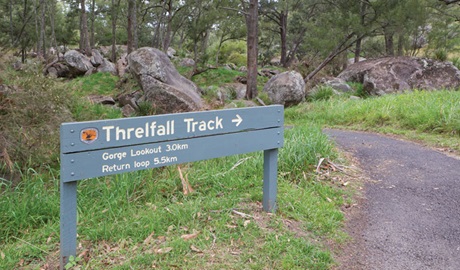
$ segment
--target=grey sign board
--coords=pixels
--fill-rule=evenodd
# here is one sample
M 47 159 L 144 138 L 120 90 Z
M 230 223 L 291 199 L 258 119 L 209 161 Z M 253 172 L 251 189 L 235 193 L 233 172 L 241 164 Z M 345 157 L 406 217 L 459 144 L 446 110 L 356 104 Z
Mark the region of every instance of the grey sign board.
M 273 212 L 276 206 L 277 182 L 277 168 L 278 148 L 282 147 L 284 142 L 284 111 L 283 106 L 275 105 L 263 107 L 209 111 L 107 120 L 70 123 L 61 124 L 61 207 L 60 211 L 61 229 L 61 247 L 60 268 L 63 269 L 70 256 L 76 256 L 77 210 L 77 180 L 152 168 L 264 150 L 263 210 Z

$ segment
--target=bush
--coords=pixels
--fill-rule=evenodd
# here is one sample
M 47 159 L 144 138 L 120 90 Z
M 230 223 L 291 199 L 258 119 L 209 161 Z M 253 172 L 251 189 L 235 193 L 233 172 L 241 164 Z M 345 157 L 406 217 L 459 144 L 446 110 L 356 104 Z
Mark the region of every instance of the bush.
M 307 101 L 311 101 L 326 100 L 330 99 L 334 94 L 334 90 L 330 87 L 326 86 L 318 86 L 315 90 L 308 94 L 307 99 Z
M 443 49 L 439 49 L 434 52 L 434 58 L 437 60 L 442 61 L 446 61 L 447 59 L 447 51 Z
M 8 93 L 0 99 L 0 152 L 4 152 L 2 162 L 10 171 L 15 163 L 19 168 L 24 169 L 31 167 L 38 168 L 44 165 L 56 165 L 59 157 L 59 133 L 60 123 L 73 120 L 69 109 L 72 99 L 65 89 L 40 75 L 34 74 L 27 74 L 19 79 L 14 77 L 13 80 L 6 79 L 9 85 Z

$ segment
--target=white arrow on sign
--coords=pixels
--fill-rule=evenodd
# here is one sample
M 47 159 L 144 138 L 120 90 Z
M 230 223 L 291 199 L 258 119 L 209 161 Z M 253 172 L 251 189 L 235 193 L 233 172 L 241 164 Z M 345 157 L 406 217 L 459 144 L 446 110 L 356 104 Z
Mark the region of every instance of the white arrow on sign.
M 234 123 L 236 123 L 236 127 L 238 127 L 241 123 L 243 120 L 237 113 L 236 116 L 238 118 L 232 119 L 233 124 Z

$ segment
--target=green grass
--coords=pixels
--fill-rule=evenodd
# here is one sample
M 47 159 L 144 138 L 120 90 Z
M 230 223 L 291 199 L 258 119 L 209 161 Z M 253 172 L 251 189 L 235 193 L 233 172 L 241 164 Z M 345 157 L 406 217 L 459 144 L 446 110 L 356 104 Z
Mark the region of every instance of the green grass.
M 460 91 L 415 91 L 409 93 L 357 100 L 335 97 L 327 101 L 321 101 L 310 103 L 306 103 L 286 111 L 286 118 L 295 123 L 300 124 L 312 122 L 331 127 L 337 127 L 353 129 L 374 131 L 402 135 L 411 139 L 421 140 L 435 146 L 448 147 L 460 152 L 459 140 L 460 136 Z
M 334 157 L 333 148 L 317 126 L 309 127 L 297 127 L 286 131 L 285 147 L 280 151 L 279 176 L 278 215 L 271 215 L 261 212 L 263 160 L 261 152 L 216 159 L 181 165 L 195 191 L 192 195 L 184 196 L 181 183 L 176 166 L 81 181 L 78 186 L 78 235 L 83 251 L 88 249 L 90 253 L 89 260 L 78 262 L 83 268 L 104 269 L 109 264 L 111 269 L 146 269 L 154 265 L 159 268 L 214 269 L 228 268 L 237 269 L 327 269 L 333 262 L 331 253 L 318 244 L 318 238 L 340 239 L 344 236 L 338 233 L 342 225 L 343 216 L 339 208 L 345 193 L 337 186 L 312 180 L 313 171 L 319 157 Z M 57 259 L 59 235 L 59 210 L 58 173 L 50 169 L 49 174 L 37 174 L 32 171 L 25 175 L 22 184 L 14 188 L 8 187 L 0 197 L 0 241 L 4 258 L 0 263 L 0 269 L 14 269 L 24 259 L 24 264 L 35 267 Z M 298 223 L 299 232 L 290 230 L 285 222 Z M 244 218 L 233 213 L 234 208 L 255 218 Z M 181 236 L 196 233 L 197 237 L 185 241 Z M 334 198 L 333 203 L 326 198 Z
M 103 72 L 99 72 L 93 74 L 89 76 L 80 77 L 75 79 L 70 82 L 70 86 L 74 91 L 74 93 L 79 93 L 79 95 L 87 95 L 91 94 L 106 95 L 113 95 L 115 91 L 116 85 L 119 78 L 118 77 L 106 72 L 102 73 Z

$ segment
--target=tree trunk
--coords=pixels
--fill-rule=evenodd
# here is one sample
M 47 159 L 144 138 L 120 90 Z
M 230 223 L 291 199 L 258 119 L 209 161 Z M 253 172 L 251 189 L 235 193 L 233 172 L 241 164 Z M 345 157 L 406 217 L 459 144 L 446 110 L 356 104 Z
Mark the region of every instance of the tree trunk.
M 90 44 L 91 48 L 94 48 L 95 44 L 95 0 L 92 0 L 91 7 L 91 19 L 90 40 Z
M 360 61 L 361 47 L 362 42 L 362 38 L 358 38 L 360 39 L 357 39 L 355 48 L 354 63 L 356 63 Z
M 80 44 L 80 50 L 82 50 L 87 56 L 91 56 L 92 55 L 91 48 L 88 31 L 87 20 L 86 9 L 85 0 L 81 0 L 80 5 L 81 3 L 80 9 L 81 7 L 81 23 Z
M 170 0 L 168 2 L 167 17 L 166 22 L 167 20 L 166 31 L 164 35 L 163 46 L 163 51 L 167 52 L 171 42 L 172 28 L 172 1 Z
M 56 0 L 52 0 L 50 5 L 49 6 L 49 10 L 50 18 L 51 36 L 51 46 L 55 48 L 56 52 L 59 52 L 57 45 L 56 35 L 55 28 L 55 20 L 56 4 Z M 59 56 L 59 53 L 58 54 Z
M 398 40 L 397 55 L 399 56 L 403 56 L 404 52 L 404 35 L 403 33 L 399 33 L 398 36 Z
M 280 64 L 284 67 L 288 67 L 287 54 L 287 36 L 288 12 L 286 11 L 282 11 L 280 15 L 280 21 L 281 23 L 280 28 L 281 48 L 281 55 Z
M 45 36 L 45 9 L 46 7 L 45 0 L 40 0 L 39 4 L 40 12 L 40 22 L 39 20 L 40 28 L 40 32 L 39 36 L 37 52 L 39 57 L 41 57 L 45 58 L 46 56 Z
M 258 50 L 258 0 L 250 0 L 248 11 L 246 16 L 247 34 L 247 80 L 246 99 L 250 100 L 254 98 L 258 95 L 257 84 L 257 80 L 258 72 L 257 68 Z
M 128 3 L 128 15 L 127 34 L 127 39 L 128 37 L 127 44 L 127 52 L 128 54 L 132 52 L 134 47 L 134 22 L 135 4 L 136 0 L 129 0 Z
M 320 65 L 316 67 L 313 71 L 308 74 L 304 80 L 306 83 L 310 80 L 320 71 L 338 55 L 346 50 L 351 47 L 357 41 L 349 42 L 352 37 L 355 35 L 353 34 L 349 34 L 344 40 L 342 43 L 337 46 L 336 47 Z M 364 36 L 358 36 L 357 39 L 359 39 L 363 37 Z M 349 43 L 347 44 L 348 41 Z
M 362 47 L 362 39 L 364 38 L 359 37 L 356 41 L 355 51 L 354 62 L 355 63 L 359 62 L 360 58 L 361 51 Z M 368 3 L 364 1 L 362 3 L 361 1 L 360 12 L 360 22 L 361 26 L 365 27 L 365 19 L 367 7 Z
M 13 0 L 10 0 L 9 3 L 9 14 L 10 32 L 11 46 L 15 45 L 14 44 L 14 36 L 13 19 Z
M 116 63 L 117 58 L 116 51 L 116 27 L 118 12 L 118 8 L 120 4 L 120 0 L 118 0 L 117 4 L 115 4 L 115 0 L 112 0 L 112 24 L 112 42 L 111 55 L 111 59 L 113 63 Z
M 385 36 L 385 47 L 387 56 L 394 56 L 394 38 L 393 40 L 394 34 L 392 33 L 388 33 L 386 32 L 384 36 Z

